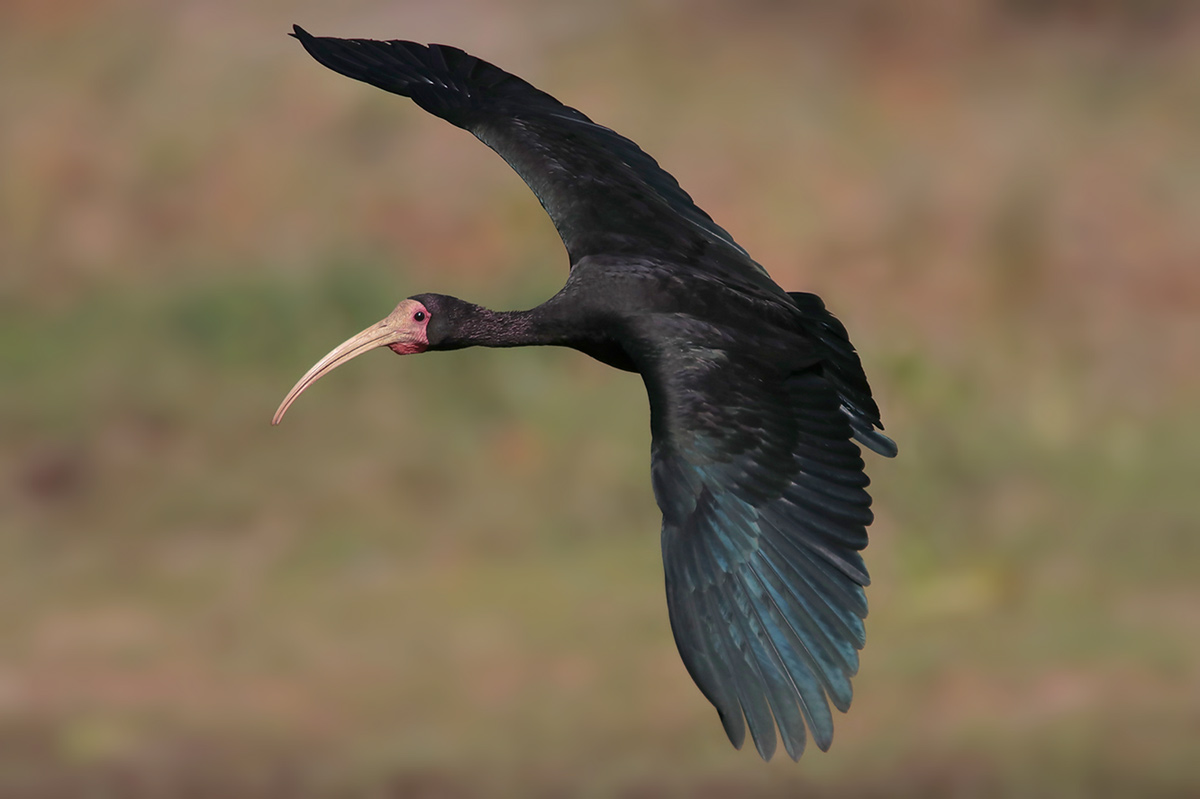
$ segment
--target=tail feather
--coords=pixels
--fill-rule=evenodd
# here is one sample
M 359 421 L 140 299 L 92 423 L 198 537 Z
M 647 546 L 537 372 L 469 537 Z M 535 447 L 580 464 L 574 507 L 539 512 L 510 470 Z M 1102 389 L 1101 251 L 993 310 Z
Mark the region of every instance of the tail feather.
M 802 312 L 809 331 L 823 352 L 824 374 L 837 389 L 842 401 L 841 409 L 851 423 L 854 440 L 885 457 L 896 457 L 899 448 L 892 439 L 880 432 L 883 428 L 878 407 L 874 400 L 858 355 L 850 341 L 846 330 L 839 320 L 828 311 L 820 298 L 815 294 L 800 292 L 788 292 L 796 306 Z

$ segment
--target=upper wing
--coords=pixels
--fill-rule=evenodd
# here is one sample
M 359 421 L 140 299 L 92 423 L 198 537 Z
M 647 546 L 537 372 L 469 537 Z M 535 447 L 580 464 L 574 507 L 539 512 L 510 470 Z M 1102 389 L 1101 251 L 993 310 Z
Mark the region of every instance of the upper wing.
M 676 180 L 635 144 L 521 79 L 452 46 L 401 41 L 350 40 L 312 36 L 296 25 L 294 35 L 316 60 L 337 72 L 397 94 L 410 97 L 423 109 L 471 132 L 503 157 L 532 189 L 551 218 L 567 248 L 572 265 L 588 255 L 657 254 L 681 255 L 723 250 L 749 272 L 767 275 L 730 236 L 696 205 Z
M 729 739 L 740 748 L 745 735 L 744 716 L 760 754 L 768 760 L 775 751 L 777 723 L 787 754 L 798 760 L 806 744 L 805 723 L 822 751 L 830 746 L 833 731 L 830 704 L 845 712 L 852 698 L 850 679 L 857 671 L 867 608 L 863 587 L 870 582 L 861 557 L 872 516 L 862 460 L 837 391 L 816 365 L 786 374 L 770 364 L 709 350 L 682 352 L 677 362 L 663 365 L 662 379 L 648 378 L 652 409 L 654 490 L 664 518 L 662 536 L 668 606 L 675 639 L 689 673 L 718 710 Z

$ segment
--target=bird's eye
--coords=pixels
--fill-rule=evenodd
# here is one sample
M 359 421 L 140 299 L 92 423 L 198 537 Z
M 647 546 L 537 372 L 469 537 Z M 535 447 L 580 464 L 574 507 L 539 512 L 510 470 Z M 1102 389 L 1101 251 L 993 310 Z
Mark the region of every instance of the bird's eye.
M 418 310 L 413 314 L 413 319 L 418 322 L 424 321 L 426 318 L 426 312 L 422 310 Z

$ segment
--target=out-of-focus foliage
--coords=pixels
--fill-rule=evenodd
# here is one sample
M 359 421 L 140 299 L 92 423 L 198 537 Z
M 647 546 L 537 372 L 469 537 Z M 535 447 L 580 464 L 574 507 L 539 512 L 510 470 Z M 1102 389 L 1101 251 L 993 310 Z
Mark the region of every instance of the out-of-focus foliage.
M 0 793 L 7 795 L 513 795 L 1144 796 L 1200 793 L 1200 500 L 1196 496 L 1200 339 L 1200 20 L 1187 0 L 776 3 L 302 3 L 111 2 L 8 3 L 0 7 L 0 729 Z M 294 21 L 319 34 L 444 41 L 494 60 L 641 143 L 788 289 L 818 291 L 851 328 L 902 456 L 868 460 L 879 518 L 872 529 L 869 637 L 854 703 L 830 753 L 768 764 L 733 750 L 675 654 L 664 607 L 641 381 L 562 351 L 493 351 L 362 359 L 308 393 L 277 430 L 266 424 L 281 395 L 315 358 L 416 291 L 446 291 L 499 308 L 534 305 L 561 285 L 566 259 L 536 200 L 502 162 L 471 138 L 398 99 L 323 71 L 284 35 Z

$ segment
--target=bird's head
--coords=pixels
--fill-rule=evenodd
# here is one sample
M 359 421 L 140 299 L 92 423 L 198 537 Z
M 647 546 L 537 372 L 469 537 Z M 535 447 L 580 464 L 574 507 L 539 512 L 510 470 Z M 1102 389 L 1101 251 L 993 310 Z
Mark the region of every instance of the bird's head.
M 387 347 L 399 354 L 411 354 L 423 352 L 430 348 L 430 326 L 433 316 L 438 313 L 438 297 L 434 295 L 421 295 L 403 301 L 385 318 L 339 345 L 319 361 L 300 379 L 286 396 L 273 417 L 272 424 L 278 424 L 290 406 L 307 388 L 333 369 L 366 352 L 381 347 Z

